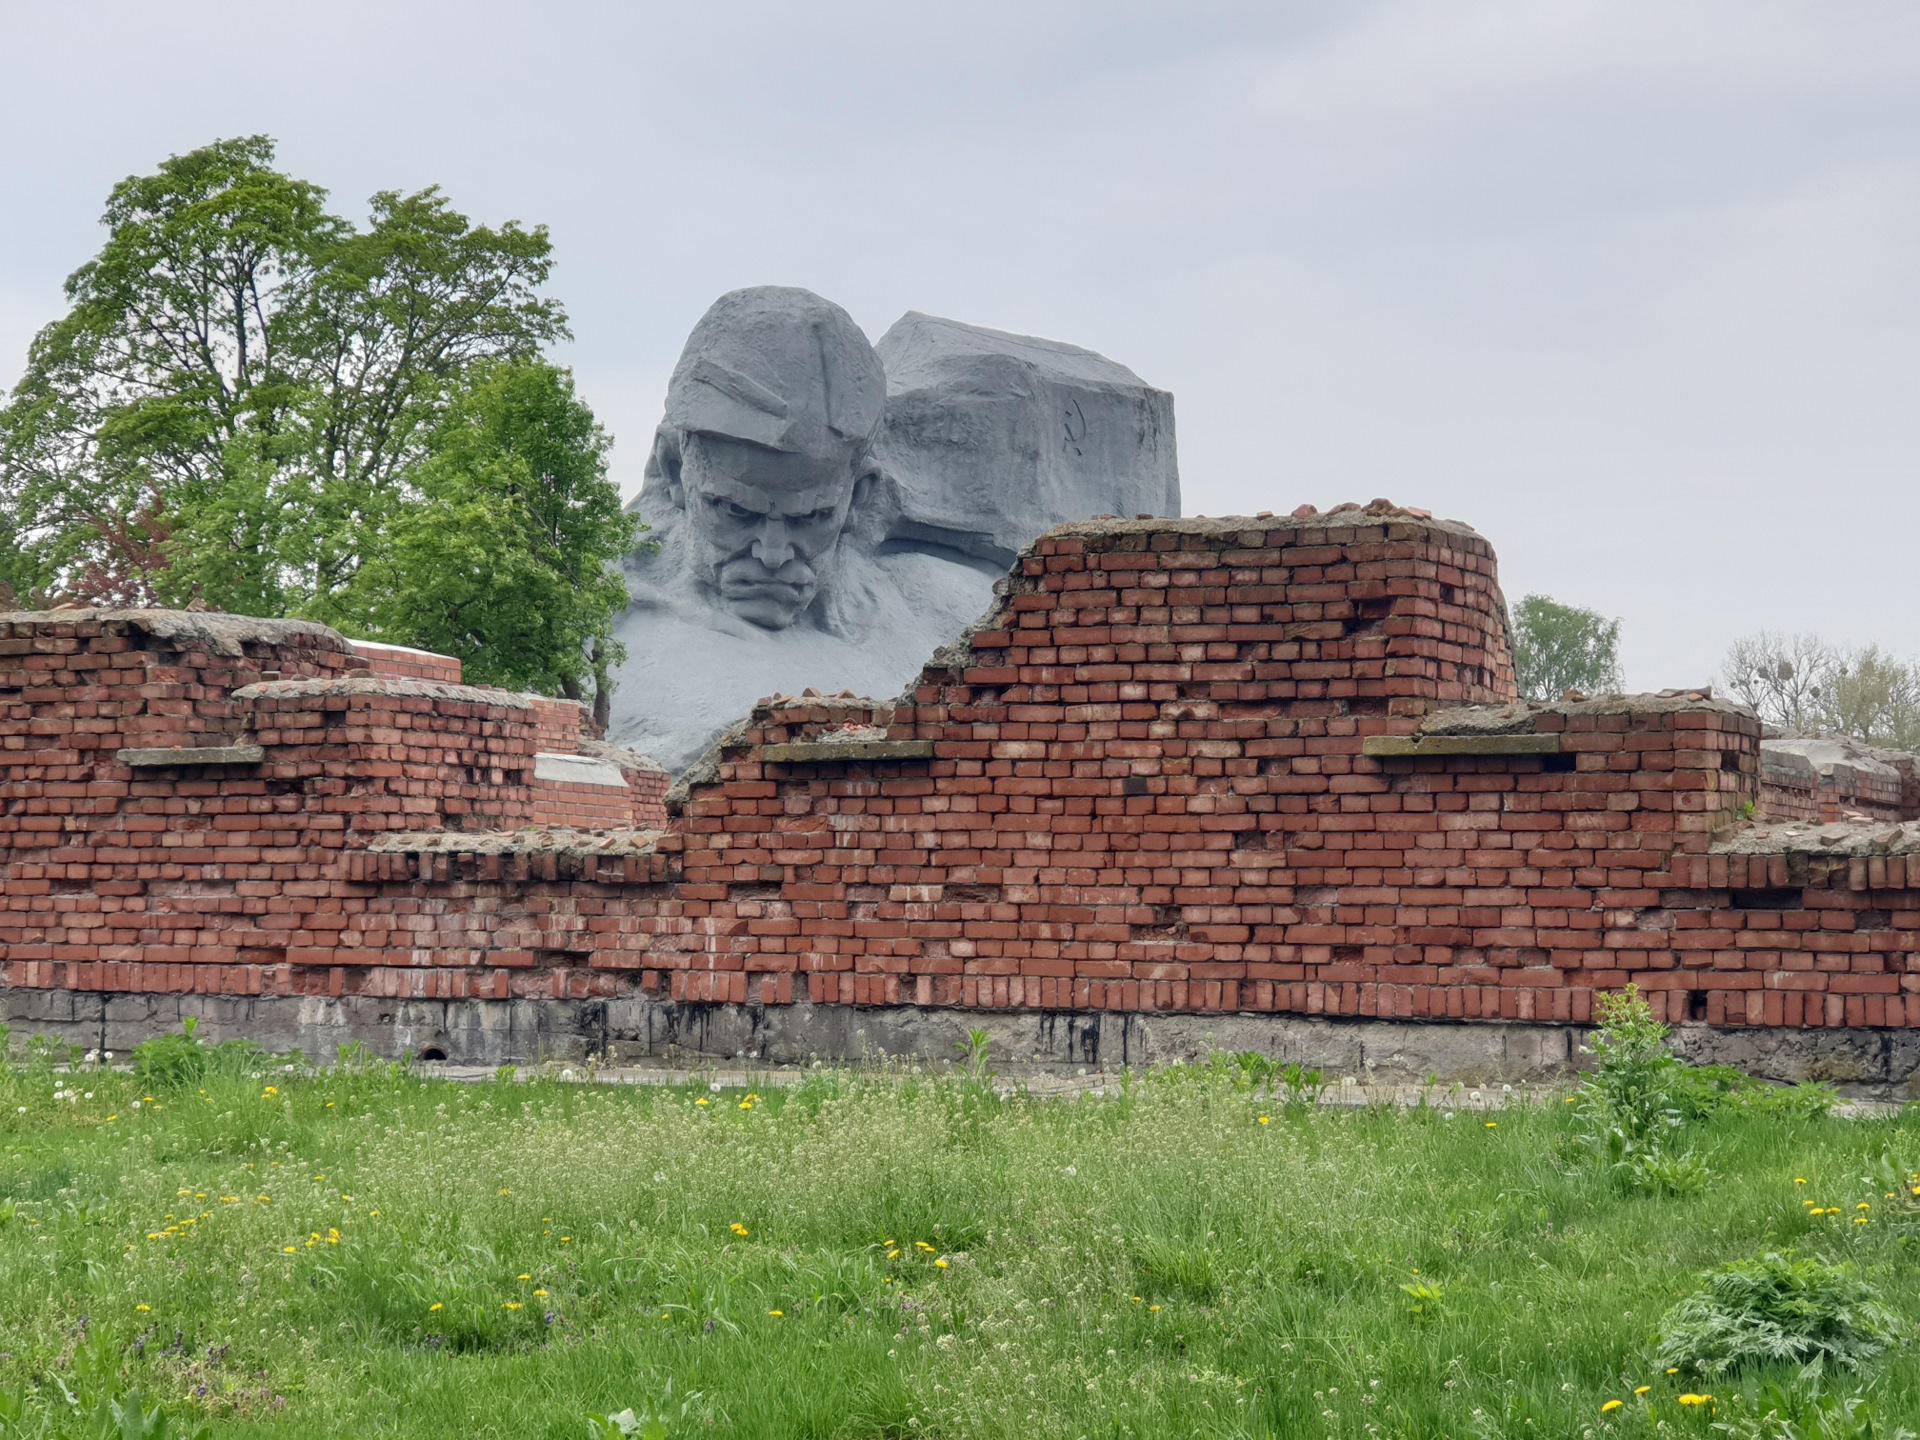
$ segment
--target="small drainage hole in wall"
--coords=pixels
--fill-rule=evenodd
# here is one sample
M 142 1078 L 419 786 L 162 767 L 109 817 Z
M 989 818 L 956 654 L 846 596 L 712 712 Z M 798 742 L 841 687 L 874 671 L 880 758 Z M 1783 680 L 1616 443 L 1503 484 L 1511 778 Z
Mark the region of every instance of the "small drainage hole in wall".
M 444 1061 L 448 1058 L 446 1052 L 441 1047 L 434 1046 L 425 1048 L 418 1057 L 423 1061 Z

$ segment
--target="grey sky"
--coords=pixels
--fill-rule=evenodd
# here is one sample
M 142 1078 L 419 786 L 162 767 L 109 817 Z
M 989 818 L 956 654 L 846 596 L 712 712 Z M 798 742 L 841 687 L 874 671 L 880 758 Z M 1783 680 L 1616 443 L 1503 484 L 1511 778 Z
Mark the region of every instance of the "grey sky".
M 269 132 L 284 162 L 358 219 L 372 190 L 439 183 L 469 215 L 549 224 L 578 340 L 567 357 L 618 442 L 616 474 L 633 489 L 677 347 L 711 298 L 743 283 L 803 284 L 845 304 L 874 337 L 909 307 L 1090 345 L 1176 393 L 1187 510 L 1217 515 L 1386 496 L 1470 521 L 1497 544 L 1509 595 L 1538 589 L 1624 617 L 1629 683 L 1649 689 L 1708 677 L 1732 636 L 1768 625 L 1920 651 L 1913 545 L 1920 502 L 1920 8 L 1906 2 L 1446 0 L 1442 3 L 1246 3 L 692 4 L 30 4 L 0 3 L 0 370 L 11 383 L 33 330 L 60 312 L 59 281 L 98 247 L 97 217 L 112 182 L 220 135 Z

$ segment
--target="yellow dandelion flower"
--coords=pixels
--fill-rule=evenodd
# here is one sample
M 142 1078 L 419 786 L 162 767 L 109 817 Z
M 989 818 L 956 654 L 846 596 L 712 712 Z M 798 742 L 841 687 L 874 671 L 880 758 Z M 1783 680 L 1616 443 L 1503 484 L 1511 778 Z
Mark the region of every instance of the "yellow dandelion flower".
M 521 1274 L 516 1277 L 516 1279 L 523 1282 L 531 1279 L 530 1274 Z
M 771 1317 L 783 1317 L 784 1312 L 778 1309 L 768 1310 L 768 1315 Z
M 925 1242 L 915 1242 L 916 1247 L 922 1251 L 928 1253 L 934 1253 L 936 1248 Z
M 730 1225 L 730 1231 L 734 1234 L 741 1236 L 746 1236 L 750 1233 L 747 1227 L 743 1224 L 739 1222 L 735 1222 Z
M 886 1258 L 889 1260 L 894 1260 L 898 1258 L 900 1253 L 897 1249 L 888 1251 Z
M 1637 1396 L 1642 1396 L 1650 1392 L 1651 1386 L 1641 1386 L 1634 1389 L 1633 1393 Z
M 151 1309 L 150 1305 L 144 1304 L 136 1304 L 135 1309 L 140 1312 L 147 1312 Z
M 1147 1306 L 1147 1310 L 1151 1313 L 1155 1313 L 1160 1311 L 1162 1307 L 1157 1304 Z
M 1674 1375 L 1678 1373 L 1678 1367 L 1668 1367 L 1665 1372 L 1668 1375 Z
M 1794 1183 L 1798 1185 L 1805 1185 L 1809 1183 L 1805 1177 L 1795 1177 Z
M 1497 1122 L 1493 1122 L 1485 1122 L 1484 1128 L 1497 1128 Z
M 1856 1205 L 1856 1210 L 1861 1211 L 1869 1210 L 1871 1207 L 1869 1202 L 1861 1202 Z
M 1258 1117 L 1258 1123 L 1264 1125 L 1269 1124 L 1271 1120 L 1271 1117 L 1267 1115 L 1262 1115 Z
M 543 1289 L 536 1289 L 532 1294 L 537 1298 L 548 1298 L 549 1292 Z
M 1697 1406 L 1712 1403 L 1714 1398 L 1709 1394 L 1700 1394 L 1688 1393 L 1677 1396 L 1679 1405 Z
M 1618 1399 L 1610 1399 L 1599 1408 L 1603 1414 L 1623 1407 L 1624 1402 Z
M 568 1236 L 563 1236 L 561 1239 L 561 1243 L 570 1243 L 572 1237 Z
M 429 1307 L 429 1313 L 440 1310 L 443 1306 L 443 1302 L 436 1302 Z
M 1866 1217 L 1856 1217 L 1854 1223 L 1858 1225 L 1862 1225 L 1870 1223 L 1869 1219 Z
M 296 1247 L 290 1245 L 283 1248 L 283 1253 L 293 1254 L 294 1253 L 298 1253 Z
M 501 1195 L 510 1195 L 513 1191 L 509 1188 L 503 1187 L 497 1192 Z
M 511 1310 L 517 1310 L 524 1307 L 520 1302 L 504 1302 L 502 1307 Z
M 937 1268 L 943 1269 L 948 1268 L 948 1261 L 944 1257 L 935 1259 L 934 1264 Z
M 696 1099 L 696 1106 L 706 1106 L 710 1103 L 708 1099 L 704 1097 Z
M 264 1091 L 263 1098 L 277 1095 L 280 1093 L 275 1086 L 267 1086 Z
M 740 1102 L 738 1108 L 742 1110 L 750 1110 L 754 1107 L 751 1099 L 747 1099 Z

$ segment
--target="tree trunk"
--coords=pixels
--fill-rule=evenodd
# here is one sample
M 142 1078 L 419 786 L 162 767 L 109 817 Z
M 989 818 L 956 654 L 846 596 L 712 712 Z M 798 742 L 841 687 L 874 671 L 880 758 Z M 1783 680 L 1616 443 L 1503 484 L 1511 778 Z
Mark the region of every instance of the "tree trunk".
M 610 705 L 612 689 L 606 665 L 603 637 L 596 637 L 591 648 L 590 657 L 595 683 L 591 720 L 594 738 L 604 740 L 610 720 Z

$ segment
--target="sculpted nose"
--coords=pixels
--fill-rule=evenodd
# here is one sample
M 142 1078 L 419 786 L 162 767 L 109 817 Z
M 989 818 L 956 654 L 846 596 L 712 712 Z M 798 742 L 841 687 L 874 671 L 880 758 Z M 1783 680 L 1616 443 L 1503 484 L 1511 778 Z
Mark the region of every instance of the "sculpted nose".
M 753 546 L 753 555 L 770 570 L 780 570 L 795 554 L 784 520 L 776 516 L 770 516 L 763 524 Z

